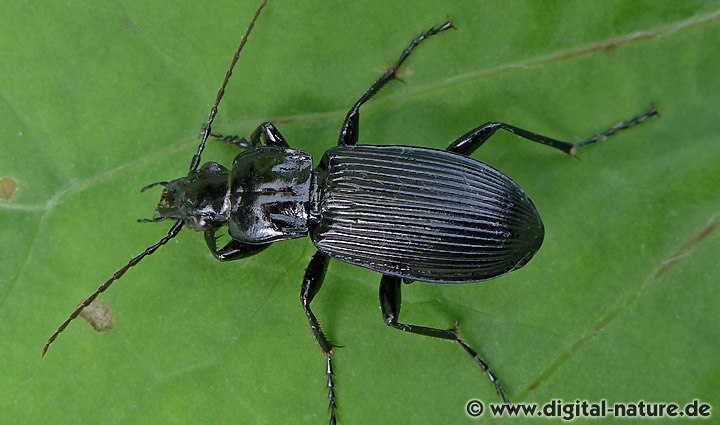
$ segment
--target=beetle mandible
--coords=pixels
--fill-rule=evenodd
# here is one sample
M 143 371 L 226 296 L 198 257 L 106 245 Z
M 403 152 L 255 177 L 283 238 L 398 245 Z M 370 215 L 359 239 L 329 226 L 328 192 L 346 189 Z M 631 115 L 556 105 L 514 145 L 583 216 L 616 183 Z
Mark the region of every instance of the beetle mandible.
M 486 122 L 453 141 L 445 151 L 420 147 L 358 145 L 360 108 L 396 77 L 399 68 L 422 42 L 453 27 L 451 21 L 423 32 L 409 44 L 396 62 L 352 105 L 342 125 L 337 146 L 328 150 L 314 169 L 311 154 L 290 147 L 276 126 L 268 121 L 258 126 L 248 139 L 213 133 L 211 126 L 240 53 L 268 0 L 264 0 L 256 11 L 234 55 L 201 134 L 201 140 L 187 176 L 146 186 L 143 191 L 160 184 L 164 189 L 152 221 L 176 220 L 167 235 L 119 269 L 75 310 L 48 340 L 42 352 L 43 356 L 60 333 L 99 295 L 131 268 L 173 238 L 185 227 L 203 232 L 211 254 L 220 261 L 232 261 L 257 254 L 274 242 L 308 236 L 318 249 L 306 269 L 300 291 L 302 305 L 313 334 L 324 355 L 331 424 L 336 424 L 337 408 L 332 360 L 333 348 L 310 307 L 322 285 L 330 257 L 382 273 L 379 295 L 383 318 L 388 326 L 404 331 L 455 342 L 480 366 L 505 404 L 511 402 L 486 361 L 458 335 L 458 328 L 440 329 L 399 322 L 402 282 L 419 281 L 446 284 L 475 282 L 496 278 L 526 265 L 544 242 L 544 226 L 532 201 L 514 181 L 501 172 L 469 156 L 499 129 L 573 155 L 578 148 L 602 140 L 658 114 L 656 108 L 578 143 L 563 142 L 501 122 Z M 244 150 L 236 156 L 230 169 L 212 161 L 200 166 L 201 155 L 210 136 Z M 216 247 L 216 233 L 225 226 L 232 240 L 220 248 Z

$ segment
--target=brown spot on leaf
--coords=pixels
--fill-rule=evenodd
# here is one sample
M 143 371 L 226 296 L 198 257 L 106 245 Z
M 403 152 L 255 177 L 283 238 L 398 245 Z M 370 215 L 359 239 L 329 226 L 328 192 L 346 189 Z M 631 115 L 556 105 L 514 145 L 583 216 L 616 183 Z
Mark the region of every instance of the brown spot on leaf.
M 95 331 L 100 332 L 108 331 L 114 329 L 114 321 L 111 309 L 109 307 L 106 303 L 96 300 L 82 310 L 80 316 L 93 327 Z
M 5 201 L 9 201 L 13 199 L 19 188 L 19 184 L 14 178 L 10 177 L 2 177 L 0 180 L 0 199 Z

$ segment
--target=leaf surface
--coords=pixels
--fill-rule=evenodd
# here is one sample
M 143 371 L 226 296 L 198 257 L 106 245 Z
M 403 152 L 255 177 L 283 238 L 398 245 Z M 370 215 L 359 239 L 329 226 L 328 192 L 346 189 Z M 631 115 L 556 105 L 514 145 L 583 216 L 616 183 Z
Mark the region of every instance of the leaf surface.
M 542 214 L 547 233 L 543 248 L 528 266 L 499 280 L 473 285 L 435 285 L 418 282 L 403 288 L 403 321 L 446 328 L 459 319 L 463 338 L 483 354 L 515 402 L 546 402 L 552 399 L 690 401 L 695 398 L 719 405 L 719 312 L 720 122 L 717 118 L 720 59 L 720 2 L 699 2 L 429 2 L 297 2 L 271 1 L 244 51 L 214 127 L 220 133 L 247 135 L 262 121 L 275 120 L 291 145 L 319 157 L 334 144 L 346 110 L 420 31 L 451 17 L 457 28 L 421 45 L 402 71 L 403 83 L 392 83 L 362 110 L 361 143 L 443 147 L 483 121 L 502 121 L 565 141 L 581 140 L 656 105 L 662 116 L 580 152 L 581 162 L 508 134 L 497 134 L 473 156 L 507 173 L 527 191 Z M 11 200 L 0 200 L 0 342 L 0 423 L 106 423 L 111 424 L 268 423 L 319 424 L 327 421 L 324 361 L 311 337 L 298 297 L 302 273 L 314 250 L 309 239 L 279 243 L 252 259 L 222 265 L 211 258 L 200 235 L 187 230 L 132 271 L 102 297 L 115 318 L 115 330 L 100 334 L 78 319 L 40 360 L 40 351 L 46 339 L 78 303 L 127 260 L 165 235 L 170 224 L 137 224 L 134 219 L 151 216 L 160 190 L 138 193 L 141 186 L 185 174 L 197 137 L 239 37 L 256 6 L 250 2 L 173 2 L 172 6 L 136 1 L 84 2 L 11 3 L 0 19 L 0 177 L 11 177 L 19 186 Z M 338 348 L 335 357 L 341 423 L 466 423 L 466 400 L 500 401 L 480 369 L 454 344 L 399 332 L 384 326 L 377 302 L 378 274 L 334 261 L 313 308 Z M 228 146 L 212 143 L 203 159 L 230 164 L 236 152 Z M 496 422 L 486 413 L 481 422 Z

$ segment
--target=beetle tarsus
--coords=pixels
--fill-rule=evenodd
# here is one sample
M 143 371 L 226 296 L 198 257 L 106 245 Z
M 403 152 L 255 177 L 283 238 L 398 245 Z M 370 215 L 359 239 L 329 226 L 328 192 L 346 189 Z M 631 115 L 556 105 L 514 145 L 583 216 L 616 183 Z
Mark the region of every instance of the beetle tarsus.
M 210 134 L 215 140 L 232 146 L 241 149 L 246 149 L 250 147 L 250 143 L 247 138 L 235 135 L 223 135 L 215 133 Z
M 498 395 L 502 398 L 504 403 L 508 405 L 511 404 L 498 378 L 490 369 L 489 365 L 481 358 L 477 352 L 459 337 L 456 332 L 455 336 L 455 340 L 476 362 L 486 374 L 491 383 L 493 384 Z
M 648 119 L 654 116 L 659 116 L 659 112 L 653 104 L 651 108 L 645 113 L 632 118 L 629 120 L 621 122 L 601 133 L 593 136 L 583 141 L 573 144 L 572 149 L 569 153 L 573 156 L 578 148 L 589 144 L 601 142 L 621 131 L 631 128 L 644 122 Z
M 326 370 L 328 393 L 330 417 L 329 424 L 332 425 L 336 424 L 337 410 L 337 404 L 335 390 L 334 376 L 334 372 L 331 360 L 332 354 L 331 352 L 326 354 Z

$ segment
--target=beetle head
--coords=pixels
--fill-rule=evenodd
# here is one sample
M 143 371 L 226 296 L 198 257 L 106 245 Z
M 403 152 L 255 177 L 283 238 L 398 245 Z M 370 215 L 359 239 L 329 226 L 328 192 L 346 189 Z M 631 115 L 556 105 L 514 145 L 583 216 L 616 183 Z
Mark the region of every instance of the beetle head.
M 207 230 L 221 227 L 226 221 L 224 212 L 228 181 L 228 169 L 216 163 L 207 163 L 197 171 L 189 173 L 187 176 L 167 182 L 157 183 L 165 188 L 156 209 L 155 216 L 151 221 L 160 221 L 166 219 L 181 220 L 190 228 L 197 230 Z

